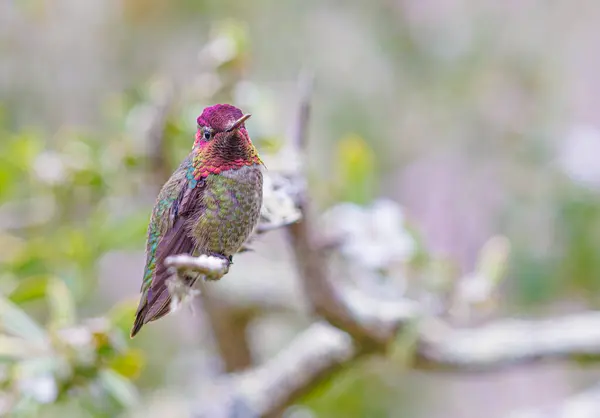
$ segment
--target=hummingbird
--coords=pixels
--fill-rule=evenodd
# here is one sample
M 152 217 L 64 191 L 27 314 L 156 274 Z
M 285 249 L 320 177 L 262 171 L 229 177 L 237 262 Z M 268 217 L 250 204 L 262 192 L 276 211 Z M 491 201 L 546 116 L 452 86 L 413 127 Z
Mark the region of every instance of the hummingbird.
M 263 164 L 245 126 L 245 122 L 252 116 L 229 104 L 217 104 L 206 108 L 197 119 L 197 129 L 192 150 L 162 187 L 153 209 L 148 227 L 146 247 L 146 261 L 141 289 L 141 297 L 130 336 L 134 337 L 146 323 L 157 320 L 170 312 L 171 298 L 168 287 L 170 273 L 164 263 L 168 256 L 180 254 L 199 255 L 203 254 L 224 259 L 228 269 L 233 260 L 233 256 L 242 246 L 257 225 L 261 211 L 263 178 L 261 168 Z M 186 277 L 185 284 L 192 287 L 197 277 Z

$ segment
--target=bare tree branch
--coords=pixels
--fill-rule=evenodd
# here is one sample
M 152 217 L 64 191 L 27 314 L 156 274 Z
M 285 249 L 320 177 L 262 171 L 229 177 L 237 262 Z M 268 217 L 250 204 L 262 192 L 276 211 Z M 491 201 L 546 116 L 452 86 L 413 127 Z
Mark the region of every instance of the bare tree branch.
M 178 270 L 187 270 L 197 272 L 215 279 L 221 278 L 226 272 L 226 265 L 223 259 L 211 256 L 203 255 L 196 257 L 184 254 L 177 255 L 168 257 L 165 261 L 166 266 Z
M 244 373 L 232 375 L 220 382 L 215 392 L 210 394 L 213 401 L 204 403 L 195 412 L 195 418 L 208 417 L 221 418 L 238 416 L 251 417 L 261 417 L 278 416 L 285 407 L 321 379 L 332 374 L 344 364 L 356 357 L 358 352 L 351 339 L 346 333 L 326 323 L 316 322 L 292 341 L 288 347 L 267 363 Z
M 236 378 L 236 384 L 242 394 L 250 400 L 249 405 L 261 416 L 279 415 L 288 404 L 303 394 L 318 381 L 336 371 L 339 367 L 355 357 L 357 352 L 350 337 L 346 333 L 327 324 L 318 322 L 313 324 L 296 338 L 287 348 L 266 364 Z M 299 359 L 298 353 L 303 353 Z
M 483 327 L 474 329 L 452 329 L 437 321 L 433 321 L 421 327 L 415 366 L 424 369 L 468 372 L 485 371 L 520 364 L 578 357 L 593 357 L 600 358 L 600 312 L 589 312 L 580 314 L 543 320 L 528 320 L 510 319 L 500 320 Z
M 410 300 L 386 301 L 371 298 L 353 289 L 338 289 L 336 293 L 356 323 L 381 335 L 388 335 L 390 344 L 398 329 L 415 321 L 420 321 L 413 367 L 422 370 L 465 372 L 479 372 L 508 367 L 520 364 L 546 361 L 559 358 L 600 357 L 600 312 L 590 312 L 552 319 L 534 320 L 504 319 L 476 329 L 455 329 L 436 319 L 425 317 L 418 304 Z M 280 354 L 265 364 L 242 373 L 229 375 L 217 384 L 220 395 L 211 398 L 201 405 L 196 416 L 231 417 L 241 413 L 239 408 L 246 412 L 236 416 L 276 416 L 326 376 L 330 376 L 345 365 L 372 351 L 358 343 L 340 328 L 318 321 L 301 334 Z M 169 266 L 184 269 L 190 269 L 218 276 L 223 264 L 218 258 L 204 256 L 198 257 L 179 256 L 168 259 Z M 580 402 L 594 403 L 586 396 L 582 395 Z
M 518 411 L 508 414 L 506 418 L 595 418 L 600 416 L 600 385 L 596 385 L 587 390 L 568 398 L 557 405 L 551 405 L 540 408 L 534 408 Z
M 300 76 L 298 85 L 299 97 L 299 104 L 294 127 L 295 131 L 291 139 L 291 145 L 299 152 L 305 151 L 308 137 L 308 128 L 310 116 L 311 98 L 314 85 L 314 75 L 308 71 L 304 71 Z
M 288 226 L 287 230 L 300 275 L 305 294 L 314 312 L 335 326 L 346 331 L 361 343 L 369 345 L 377 345 L 383 343 L 390 338 L 389 329 L 382 333 L 382 329 L 377 327 L 365 327 L 353 314 L 331 281 L 326 271 L 326 253 L 320 250 L 311 225 L 313 225 L 308 201 L 304 195 L 299 200 L 301 219 L 297 222 Z M 291 139 L 291 143 L 299 154 L 303 154 L 307 144 L 310 104 L 313 82 L 312 76 L 304 73 L 300 80 L 300 99 L 297 116 L 296 129 Z
M 224 365 L 224 371 L 227 373 L 237 372 L 248 368 L 253 365 L 253 359 L 246 333 L 248 323 L 253 319 L 255 312 L 250 310 L 236 309 L 236 307 L 216 298 L 212 293 L 207 294 L 206 289 L 201 296 L 202 306 L 211 324 L 212 332 Z
M 577 356 L 600 356 L 600 312 L 592 312 L 551 320 L 530 321 L 518 320 L 502 320 L 474 330 L 455 330 L 426 319 L 421 325 L 416 350 L 415 368 L 436 371 L 478 372 L 509 367 L 517 364 L 539 362 L 559 358 L 573 358 Z M 317 322 L 302 333 L 280 354 L 263 365 L 243 373 L 230 376 L 219 383 L 220 392 L 225 393 L 229 401 L 224 402 L 222 397 L 215 398 L 203 407 L 203 414 L 210 410 L 214 417 L 232 417 L 241 405 L 254 416 L 276 416 L 290 404 L 323 379 L 340 370 L 341 366 L 349 364 L 370 352 L 357 345 L 349 335 L 328 323 Z M 411 301 L 402 301 L 392 305 L 382 306 L 370 314 L 380 323 L 395 322 L 394 329 L 418 319 L 418 312 Z M 600 392 L 600 387 L 574 398 L 573 403 L 586 403 L 595 411 L 600 411 Z M 531 417 L 546 417 L 555 415 L 538 415 Z M 575 415 L 556 415 L 560 417 L 572 417 Z M 196 417 L 209 416 L 200 414 Z

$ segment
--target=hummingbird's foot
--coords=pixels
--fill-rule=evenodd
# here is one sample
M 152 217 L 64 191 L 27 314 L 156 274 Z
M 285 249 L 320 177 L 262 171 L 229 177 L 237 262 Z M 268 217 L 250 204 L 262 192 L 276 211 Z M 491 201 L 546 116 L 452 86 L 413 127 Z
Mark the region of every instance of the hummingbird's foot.
M 230 265 L 233 263 L 232 258 L 232 256 L 226 256 L 222 254 L 218 253 L 211 252 L 206 255 L 211 256 L 224 260 L 225 262 L 224 272 L 216 277 L 212 277 L 209 275 L 206 276 L 206 280 L 212 280 L 210 281 L 218 280 L 224 275 L 228 273 Z

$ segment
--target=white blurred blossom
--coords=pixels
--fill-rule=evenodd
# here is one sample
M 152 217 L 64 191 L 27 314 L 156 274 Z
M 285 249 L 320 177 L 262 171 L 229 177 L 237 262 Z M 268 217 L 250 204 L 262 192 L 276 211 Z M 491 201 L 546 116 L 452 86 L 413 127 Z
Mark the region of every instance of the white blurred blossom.
M 275 227 L 290 224 L 300 219 L 301 214 L 295 203 L 293 196 L 298 194 L 300 190 L 296 190 L 293 182 L 282 176 L 277 176 L 273 174 L 263 176 L 263 204 L 261 210 L 261 223 Z
M 495 284 L 488 277 L 474 273 L 461 279 L 457 287 L 457 291 L 458 297 L 463 304 L 474 305 L 482 304 L 488 301 L 496 288 Z
M 472 318 L 476 315 L 483 316 L 493 311 L 497 304 L 499 286 L 504 278 L 510 253 L 510 242 L 505 236 L 493 236 L 485 243 L 480 252 L 476 269 L 458 281 L 454 290 L 453 303 L 449 310 L 450 315 L 458 319 L 466 320 Z
M 349 203 L 338 204 L 324 214 L 325 234 L 329 239 L 341 241 L 339 249 L 342 255 L 348 259 L 368 269 L 375 270 L 384 269 L 395 263 L 408 261 L 414 254 L 416 250 L 416 244 L 413 238 L 406 229 L 404 213 L 399 205 L 391 200 L 383 199 L 375 201 L 370 207 L 363 207 Z
M 289 175 L 291 176 L 301 171 L 303 164 L 301 156 L 294 147 L 286 143 L 277 153 L 260 155 L 265 165 L 269 170 L 269 172 L 276 172 L 285 175 Z M 261 129 L 262 134 L 263 133 L 269 134 L 269 132 Z
M 22 393 L 32 397 L 38 402 L 42 404 L 50 403 L 54 401 L 58 394 L 58 388 L 55 380 L 50 374 L 39 375 L 41 376 L 23 378 L 19 380 L 19 389 Z
M 573 128 L 564 141 L 559 151 L 560 153 L 558 162 L 561 169 L 574 181 L 588 187 L 600 188 L 600 164 L 598 159 L 600 155 L 600 129 L 593 126 L 581 125 Z
M 200 60 L 204 59 L 207 55 L 211 57 L 217 65 L 229 61 L 235 57 L 237 53 L 237 50 L 235 40 L 227 36 L 219 36 L 211 41 L 204 47 L 200 53 Z
M 57 332 L 63 340 L 73 347 L 81 349 L 82 348 L 86 348 L 92 345 L 93 341 L 93 336 L 90 329 L 81 325 L 76 327 L 72 327 L 59 330 Z
M 52 185 L 60 184 L 66 180 L 67 172 L 65 165 L 59 153 L 52 151 L 44 151 L 38 155 L 33 164 L 33 170 L 37 178 L 42 182 Z

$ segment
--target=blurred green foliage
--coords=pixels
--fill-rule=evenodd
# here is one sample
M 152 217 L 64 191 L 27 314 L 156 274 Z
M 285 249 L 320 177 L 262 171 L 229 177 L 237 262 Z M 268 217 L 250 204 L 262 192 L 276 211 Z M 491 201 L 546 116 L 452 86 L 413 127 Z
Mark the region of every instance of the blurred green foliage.
M 379 175 L 376 162 L 376 157 L 366 141 L 361 137 L 357 135 L 349 135 L 340 139 L 337 145 L 337 155 L 335 155 L 336 167 L 336 181 L 334 185 L 337 192 L 333 195 L 335 199 L 333 203 L 341 201 L 347 201 L 363 205 L 367 204 L 379 195 L 377 188 L 377 179 Z
M 584 301 L 592 307 L 600 307 L 600 199 L 597 193 L 585 188 L 559 182 L 561 186 L 552 201 L 553 217 L 553 229 L 550 234 L 556 244 L 551 247 L 550 257 L 540 257 L 524 247 L 517 253 L 518 258 L 513 266 L 513 274 L 523 278 L 518 284 L 517 296 L 526 306 L 531 304 L 542 305 L 556 299 L 557 295 L 570 296 Z
M 6 226 L 0 233 L 0 269 L 6 272 L 1 283 L 2 290 L 14 300 L 20 302 L 30 301 L 44 296 L 43 289 L 49 279 L 56 277 L 68 284 L 76 299 L 80 302 L 89 295 L 94 282 L 96 261 L 107 251 L 119 248 L 131 248 L 142 244 L 147 208 L 114 209 L 117 200 L 136 192 L 142 179 L 140 168 L 140 155 L 135 153 L 120 136 L 102 140 L 92 136 L 70 132 L 58 132 L 53 149 L 48 149 L 45 134 L 26 132 L 13 133 L 3 132 L 0 144 L 2 186 L 0 196 Z
M 48 417 L 57 415 L 112 417 L 138 404 L 138 392 L 130 379 L 137 377 L 143 364 L 143 355 L 138 351 L 128 347 L 127 330 L 121 328 L 119 323 L 124 309 L 109 312 L 105 318 L 91 319 L 81 321 L 77 318 L 75 304 L 70 291 L 62 280 L 55 279 L 46 284 L 46 296 L 48 305 L 47 322 L 42 325 L 5 297 L 0 298 L 0 398 L 2 405 L 2 413 L 17 417 Z M 126 309 L 128 319 L 132 310 Z
M 0 291 L 0 334 L 0 403 L 4 412 L 11 411 L 11 416 L 85 416 L 112 417 L 136 404 L 138 396 L 131 380 L 139 374 L 144 361 L 142 353 L 129 348 L 128 331 L 134 307 L 133 300 L 97 319 L 80 319 L 80 312 L 86 313 L 85 304 L 94 294 L 98 260 L 105 254 L 116 249 L 136 248 L 142 245 L 148 208 L 119 205 L 118 200 L 137 193 L 143 179 L 142 156 L 123 135 L 106 133 L 101 138 L 88 133 L 60 131 L 49 141 L 46 133 L 33 131 L 9 132 L 4 122 L 0 124 Z

